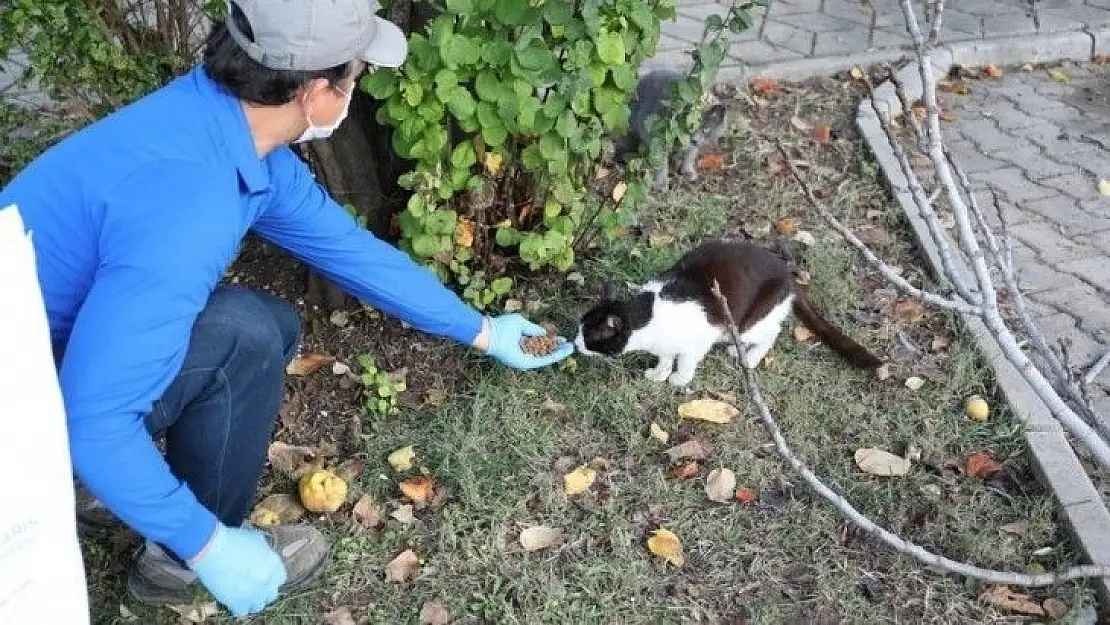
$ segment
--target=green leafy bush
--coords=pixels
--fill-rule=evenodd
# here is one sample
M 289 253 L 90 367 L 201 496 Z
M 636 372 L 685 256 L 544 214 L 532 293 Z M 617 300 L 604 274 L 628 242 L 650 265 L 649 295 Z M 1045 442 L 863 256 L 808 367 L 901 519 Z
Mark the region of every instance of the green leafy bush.
M 465 298 L 480 307 L 487 307 L 511 291 L 509 251 L 529 270 L 568 270 L 594 228 L 609 236 L 647 195 L 643 180 L 630 180 L 615 194 L 611 180 L 604 191 L 598 188 L 597 164 L 602 157 L 607 135 L 625 133 L 629 119 L 628 104 L 637 84 L 637 67 L 654 53 L 660 34 L 660 20 L 674 16 L 675 0 L 447 0 L 445 12 L 409 38 L 410 56 L 400 70 L 378 70 L 364 79 L 361 87 L 386 103 L 379 111 L 379 122 L 392 126 L 394 148 L 416 166 L 399 183 L 414 193 L 396 221 L 403 248 L 432 267 L 442 278 L 462 285 Z

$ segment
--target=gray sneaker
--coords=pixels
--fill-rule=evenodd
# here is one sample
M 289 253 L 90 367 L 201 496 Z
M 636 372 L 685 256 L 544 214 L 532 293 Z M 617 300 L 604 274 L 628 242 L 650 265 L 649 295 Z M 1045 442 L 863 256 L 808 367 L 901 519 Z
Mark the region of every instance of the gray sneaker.
M 176 562 L 156 544 L 147 542 L 132 568 L 127 581 L 127 592 L 139 602 L 152 606 L 179 605 L 191 603 L 199 588 L 191 586 L 196 579 L 194 573 Z M 326 537 L 313 527 L 301 524 L 259 528 L 271 546 L 283 560 L 287 574 L 287 580 L 280 590 L 284 592 L 296 589 L 308 583 L 320 573 L 327 559 L 329 547 Z

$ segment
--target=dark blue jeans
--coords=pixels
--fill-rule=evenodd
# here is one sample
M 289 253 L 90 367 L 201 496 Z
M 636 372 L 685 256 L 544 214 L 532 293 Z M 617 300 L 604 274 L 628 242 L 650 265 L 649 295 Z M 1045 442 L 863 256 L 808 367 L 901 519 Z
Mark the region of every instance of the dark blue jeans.
M 296 352 L 302 330 L 298 312 L 279 297 L 239 287 L 218 287 L 195 323 L 181 371 L 146 417 L 146 427 L 154 438 L 166 437 L 166 459 L 174 474 L 189 486 L 198 499 L 226 525 L 239 526 L 249 513 L 258 486 L 282 398 L 285 368 Z

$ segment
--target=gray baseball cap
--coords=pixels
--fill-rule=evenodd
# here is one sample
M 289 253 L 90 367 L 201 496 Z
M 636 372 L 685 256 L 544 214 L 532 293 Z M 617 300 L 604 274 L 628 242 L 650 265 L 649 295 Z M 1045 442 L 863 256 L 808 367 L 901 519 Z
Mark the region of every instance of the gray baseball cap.
M 381 7 L 377 0 L 228 0 L 228 7 L 234 4 L 243 12 L 251 28 L 253 40 L 247 38 L 229 18 L 227 26 L 232 38 L 252 59 L 271 69 L 318 71 L 360 59 L 374 66 L 399 67 L 407 57 L 407 41 L 403 32 L 394 24 L 375 15 Z

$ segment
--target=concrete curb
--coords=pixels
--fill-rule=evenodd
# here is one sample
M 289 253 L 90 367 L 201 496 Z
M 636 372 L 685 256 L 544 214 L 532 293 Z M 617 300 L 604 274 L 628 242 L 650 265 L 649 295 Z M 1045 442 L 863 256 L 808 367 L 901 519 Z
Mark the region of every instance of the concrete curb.
M 1110 513 L 1064 435 L 1064 431 L 1026 381 L 1004 357 L 996 341 L 978 318 L 963 316 L 964 321 L 977 347 L 994 368 L 999 386 L 1008 403 L 1027 427 L 1025 438 L 1039 479 L 1054 495 L 1062 509 L 1071 534 L 1089 562 L 1110 565 Z M 1043 36 L 959 43 L 938 47 L 933 58 L 937 76 L 944 76 L 953 64 L 979 65 L 989 63 L 1049 62 L 1063 60 L 1087 61 L 1100 47 L 1110 53 L 1110 28 L 1094 32 L 1072 32 Z M 928 257 L 936 275 L 942 275 L 939 254 L 907 188 L 906 181 L 876 114 L 867 100 L 859 104 L 856 122 L 882 170 L 894 195 L 910 222 L 916 239 Z M 920 97 L 923 90 L 917 65 L 909 65 L 897 72 L 912 102 Z M 886 82 L 877 91 L 877 102 L 896 114 L 902 110 L 892 84 Z M 1110 621 L 1110 577 L 1094 580 L 1103 618 Z

